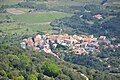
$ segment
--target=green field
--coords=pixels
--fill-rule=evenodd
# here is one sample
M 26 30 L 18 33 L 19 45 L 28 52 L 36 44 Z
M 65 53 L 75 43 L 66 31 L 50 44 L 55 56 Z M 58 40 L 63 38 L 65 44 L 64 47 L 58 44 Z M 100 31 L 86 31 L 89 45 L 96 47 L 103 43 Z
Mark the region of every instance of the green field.
M 42 26 L 44 25 L 38 25 L 40 26 L 36 25 L 35 26 L 31 26 L 28 28 L 31 28 L 33 30 L 38 30 L 43 31 L 51 29 L 51 26 L 50 25 L 46 25 Z
M 29 12 L 27 11 L 32 10 L 34 9 L 26 8 L 15 8 L 18 10 L 24 11 L 25 12 Z
M 1 21 L 6 19 L 6 15 L 2 14 L 0 14 L 0 19 Z
M 12 34 L 22 35 L 20 36 L 25 35 L 30 35 L 35 34 L 40 31 L 46 32 L 47 33 L 51 33 L 56 32 L 52 30 L 52 28 L 48 23 L 49 21 L 49 23 L 54 20 L 60 18 L 67 16 L 71 16 L 74 14 L 70 14 L 59 12 L 42 12 L 40 13 L 29 13 L 18 15 L 4 14 L 0 14 L 0 18 L 1 18 L 0 20 L 6 20 L 6 15 L 7 15 L 11 18 L 15 19 L 16 21 L 17 22 L 9 23 L 0 24 L 0 30 L 3 32 L 0 32 L 0 35 L 5 34 L 5 33 L 11 35 L 9 34 L 13 35 Z
M 55 19 L 61 18 L 66 16 L 70 16 L 73 14 L 69 14 L 60 12 L 42 12 L 40 13 L 32 13 L 17 15 L 12 15 L 12 18 L 17 20 L 17 22 L 31 23 L 35 23 L 46 22 L 50 22 L 54 20 Z
M 52 32 L 51 28 L 53 28 L 49 25 L 45 25 L 33 26 L 23 25 L 18 23 L 14 23 L 12 24 L 8 24 L 0 25 L 0 29 L 3 33 L 0 32 L 0 35 L 5 34 L 12 35 L 13 34 L 22 35 L 20 36 L 27 35 L 32 35 L 37 33 L 37 31 L 44 31 L 48 32 L 49 30 L 49 33 Z

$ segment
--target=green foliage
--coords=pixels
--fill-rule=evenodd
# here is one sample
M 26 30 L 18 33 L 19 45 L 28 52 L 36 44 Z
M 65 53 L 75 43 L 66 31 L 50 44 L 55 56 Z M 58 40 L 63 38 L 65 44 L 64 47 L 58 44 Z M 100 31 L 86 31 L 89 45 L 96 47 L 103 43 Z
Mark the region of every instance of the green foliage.
M 0 13 L 5 13 L 6 12 L 4 8 L 0 8 Z
M 22 76 L 17 76 L 19 77 L 15 77 L 14 80 L 24 80 L 24 77 Z
M 26 66 L 29 65 L 30 61 L 31 61 L 28 56 L 27 56 L 24 54 L 20 55 L 19 56 L 19 57 L 21 61 L 21 62 L 25 62 Z
M 59 19 L 57 19 L 52 22 L 51 21 L 51 26 L 56 27 L 69 27 L 75 29 L 71 32 L 75 32 L 73 33 L 78 34 L 81 32 L 87 33 L 89 34 L 93 34 L 98 36 L 103 35 L 107 35 L 105 36 L 111 37 L 116 36 L 116 37 L 120 36 L 119 34 L 116 34 L 120 32 L 119 25 L 120 25 L 119 20 L 120 20 L 119 13 L 120 12 L 115 11 L 117 12 L 112 12 L 108 11 L 105 7 L 104 9 L 103 6 L 92 4 L 93 5 L 89 4 L 88 5 L 84 5 L 86 6 L 82 7 L 88 11 L 82 11 L 82 13 L 80 9 L 77 13 L 76 11 L 75 13 L 76 14 L 71 17 L 66 17 Z M 102 15 L 102 19 L 98 19 L 94 17 L 96 14 L 100 14 Z M 76 8 L 73 10 L 78 10 L 80 6 L 72 6 L 69 8 Z
M 59 74 L 55 79 L 56 80 L 70 80 L 70 77 L 63 74 Z
M 31 23 L 38 23 L 42 22 L 40 23 L 44 22 L 42 23 L 46 22 L 50 22 L 57 18 L 61 18 L 67 16 L 72 16 L 72 14 L 70 14 L 59 12 L 55 12 L 49 11 L 51 12 L 45 12 L 41 13 L 43 12 L 39 13 L 35 13 L 37 14 L 32 13 L 17 15 L 13 15 L 11 16 L 12 18 L 17 20 L 17 22 Z
M 34 74 L 30 74 L 29 76 L 30 80 L 38 80 L 37 76 Z
M 44 80 L 44 75 L 41 73 L 39 73 L 38 76 L 38 80 Z
M 29 13 L 18 15 L 13 15 L 8 13 L 6 14 L 0 14 L 0 80 L 9 80 L 7 79 L 16 80 L 43 80 L 47 79 L 54 80 L 83 80 L 86 78 L 80 75 L 80 73 L 82 73 L 86 75 L 90 80 L 120 80 L 119 71 L 120 73 L 120 68 L 119 64 L 120 64 L 119 58 L 120 54 L 120 49 L 116 50 L 116 52 L 112 52 L 111 49 L 100 49 L 102 50 L 102 54 L 100 54 L 80 56 L 73 54 L 71 54 L 63 53 L 69 49 L 65 47 L 60 45 L 59 45 L 55 51 L 59 52 L 60 57 L 66 61 L 59 60 L 55 57 L 49 54 L 42 53 L 24 50 L 19 47 L 15 46 L 19 46 L 19 42 L 24 38 L 26 38 L 41 31 L 45 31 L 48 33 L 54 32 L 49 24 L 49 23 L 55 19 L 56 19 L 55 21 L 50 24 L 55 27 L 57 26 L 59 27 L 63 27 L 64 33 L 69 32 L 69 34 L 76 34 L 82 32 L 80 31 L 90 34 L 101 35 L 114 36 L 119 38 L 120 33 L 119 35 L 120 30 L 119 23 L 120 19 L 119 12 L 119 6 L 111 6 L 109 3 L 105 4 L 110 6 L 104 6 L 98 5 L 101 0 L 58 0 L 52 1 L 54 0 L 48 0 L 51 2 L 41 2 L 44 1 L 49 1 L 47 0 L 24 0 L 24 2 L 17 3 L 22 0 L 2 0 L 0 3 L 1 9 L 0 7 L 0 12 L 6 12 L 6 8 L 11 7 L 9 8 L 19 7 L 15 10 L 22 8 L 23 9 L 29 9 L 24 11 Z M 93 17 L 94 15 L 99 13 L 102 14 L 103 18 L 102 20 L 98 20 Z M 37 11 L 40 10 L 46 11 L 43 13 L 35 13 L 31 11 Z M 111 58 L 107 61 L 105 61 L 104 62 L 104 58 L 108 58 L 107 57 Z M 99 59 L 95 58 L 100 57 L 103 61 L 102 63 Z M 112 68 L 107 68 L 108 64 L 110 64 Z M 119 43 L 119 39 L 117 42 L 113 42 L 114 44 Z M 72 62 L 72 63 L 70 63 L 64 62 L 67 61 Z M 71 64 L 75 63 L 80 65 L 77 65 Z M 82 2 L 86 4 L 83 6 Z M 110 72 L 111 74 L 107 73 L 104 72 Z M 53 12 L 55 11 L 61 11 L 59 12 Z M 75 15 L 74 15 L 70 13 L 75 13 Z M 38 3 L 37 1 L 42 1 Z M 91 4 L 87 3 L 89 2 L 93 4 Z M 62 18 L 63 19 L 57 19 L 58 18 Z M 95 70 L 90 70 L 92 68 Z M 120 0 L 115 0 L 115 1 L 119 1 Z M 114 1 L 111 1 L 111 3 L 114 2 Z M 67 12 L 68 13 L 63 13 L 63 12 Z M 97 3 L 97 5 L 95 4 L 93 3 Z M 8 5 L 12 4 L 12 6 Z M 84 11 L 88 10 L 88 12 Z M 83 15 L 83 17 L 79 16 Z M 9 22 L 9 24 L 5 23 Z M 69 31 L 65 31 L 68 30 L 69 28 Z M 87 66 L 88 69 L 86 69 Z M 16 3 L 15 5 L 13 4 Z M 51 59 L 53 60 L 48 60 Z M 82 65 L 84 66 L 79 66 Z M 101 71 L 96 71 L 99 70 Z
M 0 75 L 2 76 L 6 76 L 6 72 L 4 70 L 0 70 Z
M 71 80 L 82 80 L 82 77 L 79 72 L 77 72 L 74 70 L 67 67 L 63 67 L 62 70 L 62 71 L 65 75 L 69 76 Z
M 23 80 L 21 79 L 27 80 L 31 79 L 32 80 L 43 80 L 47 78 L 47 79 L 56 80 L 82 80 L 82 77 L 79 72 L 83 73 L 84 74 L 91 80 L 99 80 L 103 79 L 104 80 L 109 80 L 107 79 L 113 80 L 113 77 L 115 80 L 119 80 L 119 76 L 114 76 L 111 74 L 100 72 L 95 72 L 94 70 L 86 69 L 86 68 L 79 65 L 75 65 L 70 63 L 64 62 L 49 54 L 42 53 L 29 51 L 21 49 L 22 48 L 16 47 L 12 47 L 5 45 L 0 45 L 0 74 L 1 78 L 0 79 L 10 79 Z M 43 76 L 47 75 L 46 78 Z M 78 56 L 79 58 L 81 57 L 79 56 Z M 54 62 L 55 60 L 56 62 L 56 63 Z M 59 68 L 58 66 L 59 64 Z M 50 77 L 47 77 L 48 76 Z
M 61 69 L 58 67 L 56 63 L 51 60 L 48 59 L 48 61 L 47 59 L 43 65 L 44 74 L 49 76 L 52 77 L 52 76 L 55 77 L 59 74 L 61 73 Z

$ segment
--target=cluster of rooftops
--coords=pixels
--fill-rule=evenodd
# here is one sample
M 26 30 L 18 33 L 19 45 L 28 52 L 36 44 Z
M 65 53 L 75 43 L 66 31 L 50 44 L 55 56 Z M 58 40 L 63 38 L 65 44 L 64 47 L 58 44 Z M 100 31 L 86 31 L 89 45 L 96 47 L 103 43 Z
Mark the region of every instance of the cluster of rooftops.
M 40 35 L 38 34 L 34 37 L 30 37 L 26 39 L 23 39 L 21 43 L 20 43 L 22 48 L 26 49 L 30 49 L 32 47 L 34 50 L 43 51 L 46 53 L 53 53 L 52 48 L 56 48 L 59 45 L 65 46 L 70 48 L 68 49 L 72 50 L 70 51 L 76 54 L 87 54 L 91 52 L 100 52 L 100 44 L 103 44 L 105 48 L 110 47 L 114 48 L 118 48 L 120 46 L 116 45 L 118 46 L 114 45 L 112 45 L 110 40 L 106 39 L 106 36 L 101 36 L 97 38 L 92 35 L 86 36 L 88 35 L 80 35 L 82 36 L 74 35 L 70 35 L 66 34 L 60 35 L 62 34 L 58 35 L 55 34 L 51 35 L 48 34 L 44 35 Z

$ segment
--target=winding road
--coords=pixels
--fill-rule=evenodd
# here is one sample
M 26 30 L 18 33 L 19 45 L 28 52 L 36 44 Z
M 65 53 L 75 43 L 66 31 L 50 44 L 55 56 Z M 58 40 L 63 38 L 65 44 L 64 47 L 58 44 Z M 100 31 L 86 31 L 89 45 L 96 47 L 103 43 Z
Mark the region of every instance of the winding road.
M 86 78 L 86 80 L 89 80 L 89 78 L 85 75 L 81 73 L 80 72 L 81 76 L 82 76 Z
M 60 59 L 59 56 L 52 52 L 53 53 L 49 53 L 51 54 L 58 58 L 59 59 Z
M 87 79 L 85 80 L 89 80 L 89 78 L 84 74 L 80 72 L 80 75 L 84 77 L 85 78 Z M 78 71 L 76 70 L 74 69 L 74 71 Z

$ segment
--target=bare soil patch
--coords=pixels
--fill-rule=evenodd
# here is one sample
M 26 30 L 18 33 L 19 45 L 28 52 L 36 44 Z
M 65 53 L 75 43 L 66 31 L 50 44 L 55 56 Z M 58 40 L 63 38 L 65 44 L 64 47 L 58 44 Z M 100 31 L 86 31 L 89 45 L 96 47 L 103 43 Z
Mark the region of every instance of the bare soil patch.
M 17 15 L 24 14 L 26 12 L 19 10 L 18 10 L 15 8 L 9 8 L 5 10 L 8 11 L 6 12 Z

